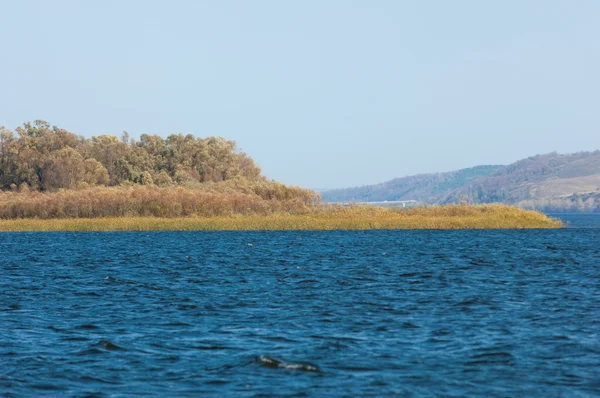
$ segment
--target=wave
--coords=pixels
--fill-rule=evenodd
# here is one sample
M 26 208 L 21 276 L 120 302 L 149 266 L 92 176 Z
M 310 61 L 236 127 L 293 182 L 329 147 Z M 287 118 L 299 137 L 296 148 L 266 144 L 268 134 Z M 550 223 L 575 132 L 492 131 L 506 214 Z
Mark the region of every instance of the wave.
M 255 359 L 257 362 L 264 367 L 273 368 L 278 368 L 292 370 L 298 370 L 302 371 L 311 372 L 323 373 L 320 367 L 316 365 L 308 363 L 299 363 L 287 362 L 264 355 L 261 355 Z

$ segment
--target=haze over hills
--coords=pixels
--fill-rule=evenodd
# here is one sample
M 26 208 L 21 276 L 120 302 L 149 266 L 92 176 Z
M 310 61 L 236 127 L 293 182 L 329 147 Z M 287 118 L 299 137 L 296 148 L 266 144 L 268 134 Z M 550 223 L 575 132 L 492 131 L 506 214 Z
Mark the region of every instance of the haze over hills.
M 550 211 L 600 211 L 600 151 L 569 154 L 552 153 L 530 157 L 506 166 L 498 165 L 484 165 L 450 172 L 427 174 L 398 178 L 379 184 L 343 189 L 339 189 L 322 192 L 323 201 L 330 202 L 406 201 L 411 199 L 425 204 L 470 203 L 492 203 L 499 202 L 516 205 L 527 208 Z
M 426 174 L 397 178 L 380 184 L 344 189 L 329 190 L 321 193 L 324 201 L 329 202 L 363 202 L 409 200 L 416 200 L 428 203 L 434 203 L 439 201 L 439 197 L 451 192 L 470 183 L 478 178 L 486 176 L 504 167 L 500 165 L 488 165 L 441 173 Z

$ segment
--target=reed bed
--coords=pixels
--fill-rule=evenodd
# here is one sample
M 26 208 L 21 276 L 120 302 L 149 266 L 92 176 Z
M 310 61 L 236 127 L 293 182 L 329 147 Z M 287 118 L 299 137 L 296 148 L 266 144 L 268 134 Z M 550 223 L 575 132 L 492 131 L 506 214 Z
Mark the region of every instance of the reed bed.
M 367 206 L 356 207 L 318 206 L 300 213 L 275 213 L 267 215 L 258 214 L 202 217 L 197 216 L 168 218 L 164 217 L 119 217 L 0 220 L 0 231 L 138 231 L 245 230 L 358 230 L 381 229 L 498 229 L 549 228 L 560 228 L 561 223 L 540 213 L 503 205 L 483 205 L 479 206 L 450 205 L 400 209 L 395 209 Z
M 173 186 L 169 187 L 141 186 L 98 187 L 75 190 L 61 190 L 54 192 L 29 191 L 25 192 L 0 192 L 0 219 L 34 218 L 45 219 L 72 218 L 129 217 L 202 217 L 261 214 L 268 215 L 279 212 L 299 214 L 308 212 L 318 201 L 320 197 L 312 191 L 270 182 L 227 181 L 219 183 L 209 183 L 194 187 Z

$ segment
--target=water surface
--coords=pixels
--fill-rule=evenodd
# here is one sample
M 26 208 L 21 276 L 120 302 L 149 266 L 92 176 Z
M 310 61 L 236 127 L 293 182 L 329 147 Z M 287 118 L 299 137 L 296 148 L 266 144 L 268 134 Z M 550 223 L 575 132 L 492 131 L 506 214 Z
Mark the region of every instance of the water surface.
M 600 228 L 558 230 L 484 231 L 191 232 L 115 233 L 0 233 L 0 396 L 130 396 L 136 394 L 159 396 L 328 396 L 442 395 L 447 396 L 597 396 L 600 392 Z

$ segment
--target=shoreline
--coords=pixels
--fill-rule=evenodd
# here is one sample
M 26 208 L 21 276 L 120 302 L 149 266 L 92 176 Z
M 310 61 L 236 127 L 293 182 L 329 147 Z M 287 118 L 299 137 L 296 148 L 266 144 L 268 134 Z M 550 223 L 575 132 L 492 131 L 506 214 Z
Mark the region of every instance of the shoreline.
M 25 219 L 0 219 L 0 232 L 38 232 L 117 231 L 256 231 L 279 230 L 357 230 L 428 229 L 447 230 L 470 229 L 535 229 L 562 228 L 562 223 L 541 213 L 503 205 L 482 205 L 476 206 L 451 205 L 404 209 L 394 209 L 368 206 L 315 210 L 304 214 L 240 215 L 200 217 L 193 216 L 172 218 L 148 217 L 68 218 L 44 219 L 29 218 Z

